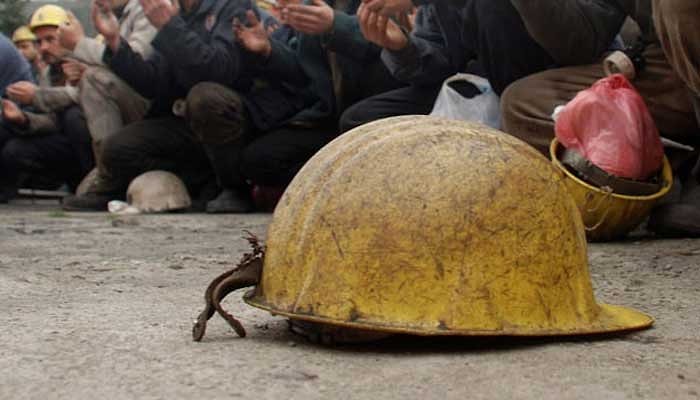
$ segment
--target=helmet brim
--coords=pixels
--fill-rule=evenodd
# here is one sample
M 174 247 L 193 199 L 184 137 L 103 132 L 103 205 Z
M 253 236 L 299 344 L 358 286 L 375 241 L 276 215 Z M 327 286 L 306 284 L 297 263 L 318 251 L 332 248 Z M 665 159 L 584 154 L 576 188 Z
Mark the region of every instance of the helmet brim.
M 622 333 L 650 328 L 655 320 L 648 315 L 633 309 L 621 306 L 603 304 L 599 304 L 600 312 L 597 319 L 588 324 L 582 324 L 574 329 L 564 328 L 533 326 L 502 327 L 496 330 L 464 329 L 454 329 L 394 323 L 390 324 L 383 322 L 359 319 L 354 321 L 348 321 L 291 312 L 278 309 L 267 303 L 253 291 L 244 296 L 244 301 L 251 306 L 267 311 L 274 315 L 279 315 L 293 319 L 353 329 L 422 336 L 513 336 L 536 337 L 561 336 L 599 335 L 617 333 Z

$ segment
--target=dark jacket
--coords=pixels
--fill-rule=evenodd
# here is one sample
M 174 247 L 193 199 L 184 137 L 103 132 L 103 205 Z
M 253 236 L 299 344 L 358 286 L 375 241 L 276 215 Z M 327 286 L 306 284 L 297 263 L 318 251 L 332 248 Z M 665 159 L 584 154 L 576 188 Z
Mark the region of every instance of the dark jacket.
M 610 46 L 625 20 L 627 14 L 620 6 L 616 0 L 510 0 L 520 14 L 530 34 L 554 59 L 561 66 L 595 63 Z
M 126 41 L 122 40 L 119 49 L 113 54 L 108 48 L 104 55 L 105 63 L 120 77 L 144 97 L 153 100 L 151 114 L 166 114 L 170 112 L 173 103 L 176 99 L 185 97 L 190 89 L 198 83 L 206 81 L 215 82 L 244 91 L 250 87 L 251 77 L 244 73 L 244 56 L 233 36 L 231 22 L 234 17 L 244 18 L 246 10 L 255 8 L 250 0 L 202 0 L 195 10 L 189 13 L 173 17 L 158 33 L 152 43 L 157 53 L 145 61 L 139 53 L 132 50 Z
M 6 87 L 13 83 L 20 81 L 29 81 L 34 82 L 34 78 L 29 64 L 8 38 L 0 33 L 0 97 L 4 96 Z
M 594 63 L 613 41 L 625 19 L 625 12 L 615 0 L 510 0 L 523 21 L 531 37 L 546 50 L 559 66 Z M 459 34 L 465 22 L 465 16 L 463 12 L 470 0 L 413 0 L 418 5 L 423 5 L 409 47 L 399 52 L 383 52 L 383 59 L 394 73 L 400 79 L 419 84 L 437 84 L 456 72 L 463 71 L 468 58 L 474 56 L 461 39 Z
M 336 10 L 332 31 L 321 37 L 321 46 L 336 59 L 331 61 L 330 66 L 337 97 L 340 103 L 336 104 L 338 115 L 347 107 L 358 101 L 370 96 L 400 87 L 402 84 L 392 76 L 380 58 L 381 48 L 366 40 L 361 32 L 356 14 L 360 4 L 360 0 L 350 1 L 345 10 Z
M 349 2 L 345 9 L 335 11 L 333 30 L 329 33 L 319 36 L 300 34 L 291 42 L 272 40 L 272 52 L 266 61 L 260 65 L 260 71 L 270 81 L 281 80 L 298 89 L 295 94 L 296 98 L 304 97 L 306 105 L 289 120 L 312 123 L 334 123 L 344 107 L 370 94 L 367 89 L 372 86 L 372 90 L 393 88 L 399 85 L 390 75 L 379 59 L 380 48 L 370 43 L 362 36 L 357 19 L 354 15 L 361 1 L 354 0 Z M 334 6 L 335 1 L 329 1 L 330 6 Z M 378 67 L 380 72 L 373 72 Z
M 419 1 L 415 3 L 423 3 L 417 14 L 414 30 L 410 35 L 408 46 L 397 52 L 385 50 L 381 54 L 382 59 L 394 76 L 401 81 L 419 85 L 439 85 L 446 79 L 456 73 L 465 71 L 469 61 L 476 56 L 471 48 L 467 47 L 462 39 L 461 35 L 465 21 L 464 12 L 464 4 L 470 0 L 460 1 L 439 0 L 432 2 L 423 2 Z

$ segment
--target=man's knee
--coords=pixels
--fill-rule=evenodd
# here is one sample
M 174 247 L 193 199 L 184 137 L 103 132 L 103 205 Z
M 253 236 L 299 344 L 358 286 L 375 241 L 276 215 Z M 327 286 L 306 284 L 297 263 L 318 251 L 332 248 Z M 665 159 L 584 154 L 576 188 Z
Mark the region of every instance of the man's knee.
M 240 139 L 247 129 L 249 124 L 244 106 L 243 99 L 238 93 L 222 85 L 211 82 L 204 82 L 196 85 L 189 91 L 186 101 L 186 118 L 191 129 L 200 142 L 214 145 L 228 143 Z
M 187 115 L 189 119 L 205 119 L 209 115 L 216 114 L 232 106 L 241 107 L 242 101 L 240 95 L 232 90 L 220 84 L 212 82 L 203 82 L 194 86 L 188 93 L 186 100 Z
M 550 142 L 554 135 L 553 123 L 549 117 L 552 110 L 547 109 L 549 104 L 555 101 L 551 99 L 533 99 L 534 88 L 545 83 L 537 74 L 514 82 L 508 86 L 501 96 L 501 126 L 503 131 L 526 142 L 544 154 L 548 155 Z

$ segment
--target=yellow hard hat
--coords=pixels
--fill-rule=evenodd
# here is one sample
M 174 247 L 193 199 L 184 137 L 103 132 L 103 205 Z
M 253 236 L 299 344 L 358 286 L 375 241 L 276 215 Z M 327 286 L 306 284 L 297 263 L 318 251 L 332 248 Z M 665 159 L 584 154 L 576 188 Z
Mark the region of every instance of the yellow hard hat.
M 277 1 L 273 0 L 256 0 L 256 5 L 260 8 L 265 10 L 269 10 L 277 6 L 278 6 Z
M 522 141 L 478 124 L 423 116 L 394 117 L 368 124 L 342 135 L 317 153 L 294 178 L 277 206 L 268 231 L 264 262 L 243 262 L 239 268 L 216 279 L 207 289 L 207 308 L 200 316 L 193 331 L 194 340 L 202 339 L 207 318 L 217 311 L 240 333 L 245 333 L 238 322 L 221 308 L 220 301 L 229 291 L 259 282 L 245 297 L 246 303 L 295 320 L 359 330 L 420 335 L 510 335 L 523 336 L 576 335 L 633 330 L 651 326 L 653 318 L 632 309 L 596 303 L 588 271 L 586 234 L 576 205 L 568 192 L 562 174 L 544 157 Z
M 27 26 L 21 26 L 15 30 L 12 36 L 12 41 L 15 43 L 26 41 L 36 41 L 36 36 L 32 32 Z
M 32 31 L 43 26 L 58 26 L 65 22 L 69 22 L 69 17 L 67 11 L 63 8 L 59 6 L 48 4 L 50 5 L 45 5 L 37 9 L 32 15 L 29 26 Z
M 654 193 L 646 195 L 629 195 L 614 193 L 610 187 L 598 187 L 583 181 L 562 164 L 561 160 L 564 149 L 555 137 L 550 146 L 550 155 L 554 166 L 566 176 L 565 184 L 575 201 L 581 214 L 585 226 L 588 239 L 592 241 L 606 241 L 622 238 L 639 225 L 649 214 L 658 201 L 671 191 L 673 179 L 672 170 L 668 159 L 664 158 L 658 190 Z

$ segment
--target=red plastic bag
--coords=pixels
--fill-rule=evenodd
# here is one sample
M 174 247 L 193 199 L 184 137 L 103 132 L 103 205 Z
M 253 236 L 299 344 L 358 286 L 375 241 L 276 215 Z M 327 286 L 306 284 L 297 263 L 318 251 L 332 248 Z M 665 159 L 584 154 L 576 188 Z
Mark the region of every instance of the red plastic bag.
M 646 180 L 660 169 L 663 162 L 664 152 L 658 130 L 641 96 L 623 75 L 617 74 L 600 80 L 590 88 L 579 93 L 559 114 L 555 126 L 557 139 L 564 147 L 578 151 L 584 157 L 603 170 L 615 176 L 638 180 Z

